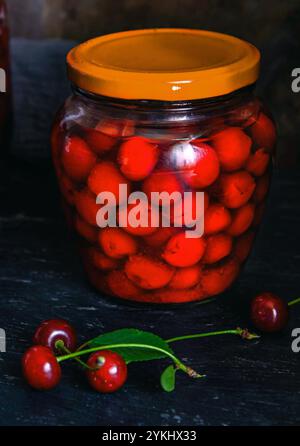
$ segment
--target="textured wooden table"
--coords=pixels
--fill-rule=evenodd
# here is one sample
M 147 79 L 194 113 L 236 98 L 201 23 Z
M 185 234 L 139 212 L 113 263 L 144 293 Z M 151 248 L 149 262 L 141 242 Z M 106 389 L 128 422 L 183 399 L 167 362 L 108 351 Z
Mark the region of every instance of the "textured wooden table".
M 24 153 L 16 151 L 14 159 L 0 165 L 0 221 L 1 225 L 0 246 L 0 292 L 1 298 L 0 327 L 7 331 L 7 353 L 0 353 L 0 425 L 126 425 L 287 425 L 300 424 L 300 387 L 299 356 L 291 351 L 291 329 L 300 325 L 300 307 L 294 307 L 289 327 L 282 335 L 266 336 L 257 341 L 247 342 L 232 336 L 177 343 L 176 350 L 192 367 L 207 374 L 207 379 L 196 382 L 178 374 L 177 390 L 169 395 L 159 388 L 159 375 L 165 365 L 164 361 L 129 366 L 129 380 L 122 390 L 110 396 L 93 393 L 76 364 L 65 364 L 62 383 L 53 391 L 46 393 L 33 392 L 24 382 L 20 370 L 21 353 L 30 345 L 34 328 L 44 319 L 58 317 L 69 319 L 76 327 L 82 338 L 92 337 L 101 332 L 129 326 L 153 331 L 164 337 L 210 330 L 248 326 L 247 305 L 250 296 L 265 289 L 278 293 L 289 299 L 299 295 L 300 271 L 300 240 L 299 236 L 300 214 L 300 175 L 292 172 L 275 172 L 267 214 L 253 253 L 240 279 L 233 290 L 218 299 L 202 305 L 196 304 L 165 308 L 126 304 L 97 294 L 86 282 L 78 259 L 60 213 L 58 195 L 50 162 L 47 158 L 41 159 L 29 150 L 30 142 L 24 140 Z M 38 120 L 34 125 L 40 128 Z

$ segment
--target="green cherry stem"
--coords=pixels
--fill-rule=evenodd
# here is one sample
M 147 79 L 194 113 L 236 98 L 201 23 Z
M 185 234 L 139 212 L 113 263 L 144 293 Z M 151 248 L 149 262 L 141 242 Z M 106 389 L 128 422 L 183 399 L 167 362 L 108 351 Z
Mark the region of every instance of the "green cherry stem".
M 239 328 L 234 329 L 226 330 L 201 333 L 190 335 L 181 336 L 168 339 L 166 342 L 169 343 L 185 340 L 192 339 L 208 337 L 212 336 L 225 335 L 229 334 L 232 335 L 236 335 L 248 340 L 249 340 L 261 337 L 254 333 L 250 333 L 247 329 L 243 329 L 238 327 Z
M 291 306 L 296 304 L 300 302 L 300 298 L 297 298 L 293 300 L 289 302 L 288 301 L 288 306 Z
M 65 346 L 63 341 L 61 340 L 57 340 L 55 344 L 55 347 L 63 353 L 64 353 L 67 355 L 69 355 L 73 353 L 68 349 Z M 77 357 L 78 358 L 74 358 L 83 368 L 91 370 L 95 370 L 94 369 L 90 367 L 84 362 L 79 358 Z
M 57 357 L 57 361 L 60 362 L 70 359 L 75 359 L 82 355 L 88 354 L 94 352 L 103 350 L 107 350 L 119 348 L 139 348 L 152 350 L 160 352 L 171 359 L 174 363 L 176 368 L 181 370 L 193 378 L 200 378 L 206 375 L 200 375 L 193 370 L 189 367 L 184 365 L 176 356 L 166 350 L 162 348 L 145 344 L 131 343 L 119 343 L 117 344 L 113 344 L 107 345 L 100 347 L 95 347 L 70 353 L 69 354 Z

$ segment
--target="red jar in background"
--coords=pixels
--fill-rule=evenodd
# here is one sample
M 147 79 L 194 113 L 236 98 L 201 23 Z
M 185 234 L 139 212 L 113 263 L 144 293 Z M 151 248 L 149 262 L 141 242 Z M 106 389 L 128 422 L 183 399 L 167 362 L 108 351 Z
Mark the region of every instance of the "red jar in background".
M 0 58 L 1 80 L 0 103 L 0 142 L 2 145 L 5 141 L 8 134 L 8 130 L 10 117 L 11 99 L 11 90 L 10 67 L 9 37 L 9 33 L 7 11 L 6 4 L 5 0 L 0 0 Z M 1 90 L 5 82 L 5 91 Z
M 254 85 L 258 76 L 259 52 L 251 45 L 233 37 L 204 31 L 163 29 L 125 32 L 94 39 L 72 50 L 68 57 L 69 77 L 73 85 L 73 94 L 58 114 L 52 133 L 52 155 L 68 223 L 77 236 L 85 269 L 92 285 L 101 292 L 124 299 L 156 303 L 178 303 L 201 300 L 222 293 L 236 280 L 250 252 L 262 216 L 269 187 L 276 134 L 274 123 L 259 99 L 254 96 Z M 128 210 L 134 209 L 135 204 L 126 204 L 119 188 L 124 184 L 129 193 L 143 192 L 146 202 L 140 202 L 139 213 L 148 216 L 152 193 L 178 193 L 184 199 L 172 200 L 170 225 L 165 227 L 161 222 L 166 210 L 163 204 L 158 204 L 159 227 L 151 223 L 145 227 L 133 225 L 128 219 Z M 116 198 L 111 208 L 116 214 L 117 226 L 99 227 L 97 216 L 103 205 L 96 198 L 104 191 Z M 204 234 L 193 239 L 187 236 L 189 225 L 187 209 L 195 210 L 199 203 L 199 192 L 203 193 Z

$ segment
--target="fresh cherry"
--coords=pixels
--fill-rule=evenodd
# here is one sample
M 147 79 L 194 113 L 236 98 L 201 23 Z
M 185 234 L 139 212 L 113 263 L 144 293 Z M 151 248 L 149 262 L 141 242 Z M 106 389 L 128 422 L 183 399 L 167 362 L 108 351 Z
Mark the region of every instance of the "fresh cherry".
M 35 332 L 33 340 L 34 344 L 41 345 L 48 347 L 53 351 L 57 351 L 56 345 L 55 345 L 57 341 L 61 340 L 66 348 L 71 351 L 74 351 L 76 347 L 76 334 L 74 328 L 65 320 L 54 319 L 52 320 L 48 320 L 41 323 Z
M 265 292 L 258 295 L 252 300 L 251 305 L 251 319 L 254 325 L 260 330 L 264 332 L 276 332 L 282 330 L 287 324 L 289 315 L 288 312 L 288 306 L 283 299 L 276 295 L 270 292 Z
M 114 352 L 107 350 L 103 350 L 94 353 L 90 356 L 87 362 L 88 366 L 97 369 L 95 370 L 88 370 L 87 375 L 90 385 L 99 392 L 104 393 L 110 393 L 117 390 L 123 386 L 127 378 L 127 365 L 121 356 Z
M 29 348 L 24 354 L 22 360 L 23 375 L 31 387 L 40 390 L 48 390 L 54 388 L 59 383 L 61 376 L 61 368 L 56 358 L 50 348 L 40 345 Z

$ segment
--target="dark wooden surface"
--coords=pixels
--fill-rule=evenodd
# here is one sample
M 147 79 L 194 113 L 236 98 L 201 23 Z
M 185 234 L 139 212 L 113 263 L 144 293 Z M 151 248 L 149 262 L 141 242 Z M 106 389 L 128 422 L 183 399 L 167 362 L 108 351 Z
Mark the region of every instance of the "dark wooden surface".
M 267 214 L 252 255 L 239 281 L 229 293 L 206 304 L 196 304 L 165 308 L 126 304 L 97 294 L 86 282 L 72 241 L 68 236 L 59 208 L 59 199 L 49 158 L 41 159 L 29 150 L 30 143 L 25 138 L 23 154 L 18 150 L 10 161 L 0 165 L 0 221 L 1 225 L 0 246 L 0 292 L 1 296 L 0 327 L 7 331 L 7 353 L 0 353 L 0 425 L 180 425 L 300 425 L 300 387 L 299 356 L 291 351 L 291 329 L 300 325 L 300 307 L 294 307 L 289 327 L 283 334 L 264 337 L 257 341 L 249 342 L 230 336 L 178 343 L 175 349 L 184 360 L 199 371 L 207 374 L 206 380 L 194 381 L 178 374 L 177 390 L 169 395 L 159 388 L 159 375 L 165 365 L 164 361 L 129 366 L 129 378 L 125 388 L 112 395 L 98 395 L 88 386 L 81 370 L 73 362 L 63 366 L 63 379 L 59 387 L 50 392 L 42 393 L 31 390 L 21 377 L 20 362 L 22 353 L 30 344 L 34 329 L 44 319 L 60 317 L 68 319 L 76 326 L 82 340 L 102 332 L 129 326 L 153 331 L 164 337 L 211 330 L 248 326 L 247 307 L 249 296 L 266 289 L 278 293 L 288 299 L 299 296 L 300 268 L 300 241 L 299 236 L 300 212 L 300 175 L 291 171 L 275 173 Z M 37 121 L 30 130 L 34 139 L 34 126 L 41 127 Z

